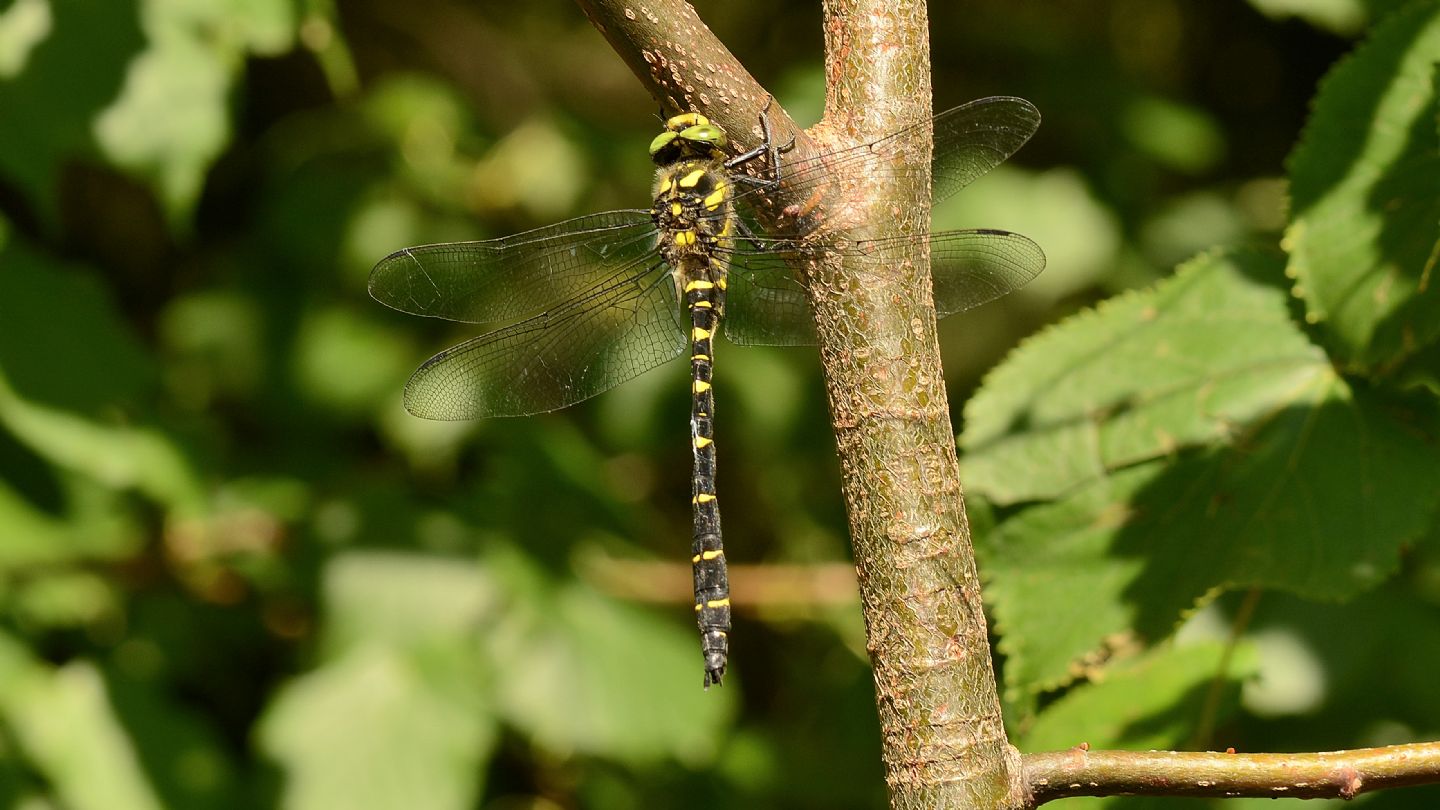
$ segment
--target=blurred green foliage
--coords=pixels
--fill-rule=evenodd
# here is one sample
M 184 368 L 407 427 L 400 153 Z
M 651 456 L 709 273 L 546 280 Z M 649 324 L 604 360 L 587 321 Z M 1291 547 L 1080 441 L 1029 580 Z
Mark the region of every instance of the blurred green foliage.
M 687 391 L 674 365 L 557 415 L 471 424 L 424 423 L 403 413 L 399 391 L 413 366 L 467 331 L 385 311 L 363 293 L 373 261 L 402 245 L 500 235 L 588 211 L 644 204 L 654 106 L 576 9 L 566 2 L 192 0 L 0 1 L 0 808 L 240 808 L 877 807 L 884 801 L 878 734 L 857 602 L 844 571 L 849 551 L 818 363 L 808 351 L 720 350 L 722 490 L 739 607 L 732 678 L 703 693 L 689 597 Z M 1440 317 L 1436 279 L 1440 5 L 1432 0 L 1252 0 L 1251 4 L 1137 0 L 1032 4 L 982 0 L 931 9 L 937 109 L 1001 92 L 1031 98 L 1047 121 L 1021 155 L 936 212 L 936 227 L 1004 227 L 1033 236 L 1049 253 L 1049 270 L 1024 292 L 942 327 L 952 396 L 968 399 L 961 446 L 1012 732 L 1026 751 L 1070 745 L 1310 750 L 1440 738 L 1440 538 L 1436 398 L 1440 393 Z M 698 10 L 793 114 L 814 121 L 821 101 L 819 5 L 727 0 Z M 1430 787 L 1362 797 L 1367 807 L 1431 808 L 1440 795 Z M 1055 321 L 984 378 L 1018 340 Z

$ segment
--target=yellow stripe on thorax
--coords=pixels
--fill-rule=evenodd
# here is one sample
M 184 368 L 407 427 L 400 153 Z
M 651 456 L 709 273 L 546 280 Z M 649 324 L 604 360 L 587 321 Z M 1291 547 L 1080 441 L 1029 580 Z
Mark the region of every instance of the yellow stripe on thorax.
M 724 200 L 726 196 L 726 186 L 722 183 L 717 185 L 716 189 L 702 201 L 706 209 L 712 211 L 716 210 Z
M 692 188 L 697 185 L 699 181 L 706 173 L 706 169 L 696 169 L 682 177 L 678 182 L 679 186 L 685 188 Z

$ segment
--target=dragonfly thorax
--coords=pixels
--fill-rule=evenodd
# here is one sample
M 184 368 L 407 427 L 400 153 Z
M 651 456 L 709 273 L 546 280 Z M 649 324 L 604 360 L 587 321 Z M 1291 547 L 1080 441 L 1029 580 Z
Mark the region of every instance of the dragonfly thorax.
M 660 167 L 657 172 L 651 213 L 659 233 L 658 249 L 663 259 L 675 270 L 698 259 L 709 263 L 720 249 L 728 247 L 734 213 L 731 200 L 732 188 L 721 159 L 681 159 Z

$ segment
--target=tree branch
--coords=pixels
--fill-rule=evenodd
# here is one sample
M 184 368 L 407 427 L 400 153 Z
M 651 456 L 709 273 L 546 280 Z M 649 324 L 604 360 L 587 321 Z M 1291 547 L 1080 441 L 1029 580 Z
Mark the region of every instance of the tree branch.
M 860 258 L 821 262 L 809 268 L 807 281 L 817 322 L 877 692 L 885 762 L 893 809 L 1008 808 L 1022 805 L 1018 753 L 1009 745 L 1002 722 L 939 356 L 927 245 L 915 239 L 907 252 L 883 266 Z M 927 19 L 924 3 L 912 0 L 827 0 L 824 7 L 827 102 L 825 127 L 840 145 L 868 142 L 925 121 L 932 115 Z M 879 239 L 927 233 L 930 220 L 930 132 L 924 126 L 899 157 L 907 166 L 870 165 L 868 176 L 839 177 L 839 198 L 850 206 L 844 221 Z
M 1367 791 L 1440 782 L 1440 743 L 1433 742 L 1334 752 L 1295 754 L 1244 754 L 1205 752 L 1160 752 L 1088 751 L 1083 746 L 1064 751 L 1023 755 L 1023 773 L 1031 795 L 1030 808 L 1058 798 L 1081 796 L 1142 795 L 1202 797 L 1329 798 L 1349 799 Z
M 883 739 L 882 753 L 894 808 L 1019 808 L 1024 802 L 1018 753 L 1008 744 L 1001 717 L 938 350 L 928 251 L 922 239 L 886 264 L 822 253 L 803 270 L 817 324 L 876 684 Z M 826 118 L 813 133 L 828 149 L 863 144 L 927 120 L 932 113 L 926 5 L 918 0 L 827 0 L 824 7 L 827 87 Z M 732 134 L 751 132 L 750 146 L 759 141 L 758 117 L 769 97 L 687 6 L 677 0 L 577 0 L 587 15 L 666 108 L 700 110 Z M 831 231 L 813 236 L 819 242 L 843 229 L 875 238 L 927 233 L 929 225 L 929 132 L 922 127 L 902 153 L 903 172 L 875 163 L 851 175 L 837 177 L 824 202 Z M 815 143 L 772 107 L 771 120 L 780 142 L 799 136 L 791 160 L 815 154 Z M 783 191 L 770 196 L 778 207 L 800 202 Z
M 660 102 L 667 115 L 687 111 L 700 111 L 731 135 L 737 153 L 760 142 L 762 135 L 758 121 L 771 96 L 709 29 L 686 1 L 672 0 L 577 0 L 577 4 L 646 88 Z M 809 150 L 807 137 L 782 109 L 772 105 L 768 113 L 776 142 L 785 143 L 795 136 L 801 155 Z

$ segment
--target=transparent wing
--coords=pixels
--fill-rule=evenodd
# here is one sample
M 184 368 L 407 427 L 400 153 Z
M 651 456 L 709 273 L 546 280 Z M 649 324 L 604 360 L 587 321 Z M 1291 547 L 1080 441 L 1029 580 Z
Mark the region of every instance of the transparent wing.
M 805 158 L 789 160 L 782 154 L 780 158 L 782 180 L 788 188 L 802 190 L 830 174 L 858 170 L 874 162 L 874 169 L 894 171 L 893 160 L 905 149 L 910 147 L 918 130 L 933 128 L 932 179 L 933 203 L 940 203 L 1001 163 L 1023 146 L 1039 127 L 1040 113 L 1030 102 L 1020 98 L 999 96 L 975 100 L 941 113 L 929 121 L 896 132 L 870 143 Z M 735 196 L 743 209 L 759 203 L 764 189 L 751 189 Z
M 622 269 L 600 284 L 549 311 L 470 340 L 430 358 L 408 381 L 405 391 L 405 408 L 418 417 L 445 420 L 527 415 L 563 408 L 609 389 L 681 354 L 688 344 L 671 275 L 650 256 L 647 260 Z
M 1045 268 L 1045 255 L 1038 245 L 1023 235 L 1000 230 L 980 229 L 943 232 L 929 235 L 931 267 L 937 316 L 941 318 L 987 303 L 1027 284 Z M 787 259 L 796 255 L 783 249 L 794 245 L 789 241 L 756 239 L 755 244 L 776 249 L 753 253 L 737 252 L 731 258 L 724 333 L 733 342 L 744 345 L 812 345 L 817 338 L 805 291 Z M 834 248 L 841 254 L 865 258 L 881 267 L 913 245 L 913 236 L 890 239 L 856 241 Z
M 938 115 L 933 119 L 934 133 L 934 147 L 931 170 L 933 204 L 947 199 L 1006 160 L 1023 146 L 1038 129 L 1040 122 L 1040 113 L 1029 101 L 1015 97 L 992 97 L 971 102 Z
M 632 209 L 593 214 L 495 240 L 427 245 L 399 250 L 379 262 L 370 274 L 369 292 L 378 302 L 407 313 L 469 323 L 509 320 L 533 314 L 581 294 L 615 270 L 653 253 L 656 232 L 648 210 Z
M 931 236 L 931 266 L 937 317 L 942 318 L 971 309 L 994 300 L 1026 285 L 1044 270 L 1046 258 L 1038 244 L 1023 235 L 1001 230 L 977 229 L 938 233 Z
M 730 341 L 741 345 L 794 346 L 813 345 L 818 341 L 806 291 L 784 256 L 795 254 L 737 252 L 730 256 L 723 333 Z

